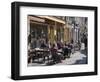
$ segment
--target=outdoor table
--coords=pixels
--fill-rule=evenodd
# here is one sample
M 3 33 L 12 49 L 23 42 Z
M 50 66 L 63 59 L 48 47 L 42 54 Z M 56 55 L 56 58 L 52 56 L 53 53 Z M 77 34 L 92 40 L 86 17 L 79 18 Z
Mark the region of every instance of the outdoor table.
M 57 50 L 57 54 L 62 58 L 60 59 L 64 59 L 63 53 L 64 54 L 62 49 L 58 49 L 60 50 Z
M 59 50 L 57 50 L 58 55 L 59 53 L 62 54 L 63 54 L 63 52 L 60 48 Z
M 36 48 L 32 50 L 31 51 L 30 53 L 32 54 L 33 53 L 35 56 L 36 57 L 38 58 L 38 62 L 40 57 L 43 58 L 43 62 L 45 62 L 45 57 L 48 57 L 48 63 L 49 61 L 49 52 L 51 52 L 47 49 Z

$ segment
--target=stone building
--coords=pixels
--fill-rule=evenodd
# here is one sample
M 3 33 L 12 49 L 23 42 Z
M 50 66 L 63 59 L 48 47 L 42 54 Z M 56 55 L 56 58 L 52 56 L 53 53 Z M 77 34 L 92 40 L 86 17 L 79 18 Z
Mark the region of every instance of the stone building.
M 87 29 L 88 24 L 87 21 L 88 23 L 88 18 L 86 17 L 66 17 L 68 27 L 70 28 L 70 39 L 71 39 L 75 42 L 81 41 L 81 39 L 85 33 L 86 37 L 87 35 L 88 27 Z

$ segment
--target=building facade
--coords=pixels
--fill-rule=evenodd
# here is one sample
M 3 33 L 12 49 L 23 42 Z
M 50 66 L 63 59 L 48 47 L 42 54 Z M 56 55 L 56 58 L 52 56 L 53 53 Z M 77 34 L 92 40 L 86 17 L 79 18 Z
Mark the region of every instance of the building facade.
M 52 44 L 56 42 L 60 42 L 64 43 L 66 42 L 70 42 L 70 32 L 69 34 L 70 30 L 68 24 L 67 25 L 65 18 L 67 17 L 61 16 L 37 16 L 29 15 L 28 18 L 28 37 L 31 33 L 31 43 L 33 43 L 33 47 L 32 45 L 33 48 L 40 47 L 41 41 L 44 41 L 46 43 L 50 43 Z
M 65 43 L 69 43 L 73 41 L 74 43 L 81 42 L 81 40 L 83 37 L 84 36 L 88 36 L 87 32 L 88 30 L 87 28 L 88 24 L 87 26 L 88 22 L 88 18 L 84 17 L 74 17 L 58 16 L 40 16 L 28 15 L 27 20 L 28 18 L 27 22 L 28 20 L 27 24 L 28 22 L 28 29 L 27 27 L 28 31 L 27 34 L 29 38 L 29 35 L 31 35 L 31 40 L 28 40 L 33 44 L 32 46 L 33 48 L 40 47 L 41 42 L 42 43 L 41 41 L 43 41 L 47 44 L 49 43 L 54 44 L 52 43 L 62 42 L 63 44 Z
M 68 27 L 69 25 L 70 31 L 70 37 L 73 41 L 75 43 L 81 41 L 82 38 L 85 33 L 86 37 L 87 35 L 88 28 L 87 30 L 88 24 L 87 26 L 88 22 L 88 18 L 86 17 L 66 17 L 67 23 Z

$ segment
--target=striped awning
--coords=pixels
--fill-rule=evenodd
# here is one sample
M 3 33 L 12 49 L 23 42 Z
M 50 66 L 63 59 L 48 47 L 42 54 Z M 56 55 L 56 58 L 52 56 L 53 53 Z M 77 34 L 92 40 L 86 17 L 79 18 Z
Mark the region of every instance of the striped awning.
M 39 17 L 33 16 L 28 16 L 28 19 L 31 20 L 39 22 L 45 22 L 45 19 Z
M 59 19 L 54 17 L 48 16 L 38 16 L 40 17 L 48 19 L 54 21 L 64 24 L 65 24 L 65 21 Z

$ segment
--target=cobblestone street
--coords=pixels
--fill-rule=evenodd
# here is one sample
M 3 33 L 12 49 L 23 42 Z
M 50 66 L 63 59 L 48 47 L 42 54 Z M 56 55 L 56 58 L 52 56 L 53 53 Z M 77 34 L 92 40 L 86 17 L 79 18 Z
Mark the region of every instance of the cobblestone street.
M 54 65 L 72 65 L 83 64 L 87 64 L 87 56 L 83 54 L 82 54 L 78 51 L 77 51 L 73 54 L 71 54 L 70 58 L 66 58 L 66 59 L 61 61 L 61 63 L 51 64 Z M 27 66 L 45 66 L 47 64 L 47 60 L 46 62 L 42 64 L 41 62 L 41 64 L 35 63 L 31 63 Z
M 61 66 L 61 64 L 65 65 L 63 64 L 67 65 L 78 64 L 86 64 L 88 62 L 86 61 L 87 59 L 86 55 L 82 54 L 78 51 L 76 51 L 73 55 L 72 53 L 70 58 L 66 58 L 66 59 L 61 61 L 63 62 L 61 63 L 56 64 L 59 65 L 60 64 Z

